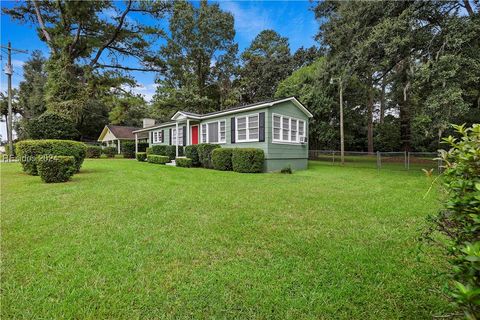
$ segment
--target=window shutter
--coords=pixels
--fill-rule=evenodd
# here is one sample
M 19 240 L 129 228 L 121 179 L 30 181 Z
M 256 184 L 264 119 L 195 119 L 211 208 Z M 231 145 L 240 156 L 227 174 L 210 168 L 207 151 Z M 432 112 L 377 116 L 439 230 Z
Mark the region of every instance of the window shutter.
M 162 129 L 161 132 L 161 143 L 164 143 L 164 129 Z
M 169 132 L 169 145 L 172 145 L 172 130 L 170 127 Z
M 265 112 L 261 112 L 260 114 L 259 112 L 259 142 L 264 142 L 265 140 Z
M 186 142 L 187 134 L 186 126 L 183 126 L 183 144 L 181 145 L 186 146 Z
M 153 143 L 153 132 L 154 131 L 150 132 L 150 143 Z
M 235 134 L 236 130 L 235 125 L 235 117 L 232 117 L 231 120 L 231 143 L 235 143 Z

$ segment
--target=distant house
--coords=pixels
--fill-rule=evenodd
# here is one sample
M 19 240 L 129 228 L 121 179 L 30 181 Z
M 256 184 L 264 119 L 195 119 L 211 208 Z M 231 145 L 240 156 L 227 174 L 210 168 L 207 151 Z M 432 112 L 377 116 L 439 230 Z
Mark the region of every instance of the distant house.
M 113 125 L 106 125 L 99 136 L 98 141 L 102 143 L 102 146 L 109 147 L 113 147 L 117 148 L 117 152 L 119 155 L 122 151 L 122 144 L 126 141 L 135 141 L 137 136 L 137 141 L 143 142 L 141 141 L 147 142 L 148 134 L 136 135 L 132 131 L 141 129 L 142 128 L 134 127 L 123 126 Z M 144 119 L 144 124 L 152 125 L 156 122 L 152 119 Z
M 141 138 L 140 134 L 147 134 L 150 146 L 159 144 L 177 146 L 177 157 L 179 146 L 194 145 L 200 143 L 208 143 L 219 144 L 223 147 L 263 148 L 265 155 L 264 171 L 276 171 L 288 166 L 295 170 L 306 169 L 308 162 L 308 135 L 309 119 L 313 117 L 311 113 L 294 97 L 262 102 L 205 114 L 199 114 L 182 111 L 177 111 L 170 121 L 131 131 L 138 142 Z

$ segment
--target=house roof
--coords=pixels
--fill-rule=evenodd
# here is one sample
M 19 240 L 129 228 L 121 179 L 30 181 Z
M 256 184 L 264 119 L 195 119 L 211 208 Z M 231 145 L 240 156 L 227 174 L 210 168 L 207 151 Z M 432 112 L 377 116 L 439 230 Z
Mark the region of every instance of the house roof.
M 220 115 L 234 113 L 239 111 L 243 111 L 260 108 L 272 106 L 283 102 L 290 101 L 301 110 L 310 118 L 314 116 L 293 96 L 287 98 L 271 100 L 264 101 L 245 105 L 235 107 L 213 112 L 202 114 L 195 113 L 184 111 L 179 111 L 170 119 L 175 120 L 184 117 L 189 117 L 195 119 L 206 119 Z M 146 131 L 171 125 L 176 123 L 176 121 L 169 121 L 153 126 L 140 129 L 133 132 L 134 133 Z
M 135 135 L 133 131 L 141 129 L 142 128 L 126 126 L 110 125 L 106 125 L 102 131 L 98 139 L 98 141 L 102 141 L 107 132 L 107 130 L 111 132 L 115 137 L 116 139 L 125 140 L 133 140 L 135 139 Z

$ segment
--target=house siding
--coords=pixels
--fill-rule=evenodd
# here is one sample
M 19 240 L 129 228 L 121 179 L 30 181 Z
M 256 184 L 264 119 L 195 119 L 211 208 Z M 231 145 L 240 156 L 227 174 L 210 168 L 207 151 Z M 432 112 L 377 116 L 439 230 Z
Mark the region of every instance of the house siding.
M 192 123 L 191 125 L 199 124 L 199 143 L 201 143 L 201 125 L 211 122 L 224 120 L 226 127 L 226 142 L 219 144 L 224 148 L 254 148 L 263 149 L 265 156 L 264 171 L 277 171 L 287 166 L 291 166 L 292 170 L 299 170 L 306 169 L 308 165 L 308 144 L 280 144 L 272 142 L 273 135 L 272 124 L 272 113 L 289 116 L 306 121 L 306 132 L 308 137 L 308 116 L 298 108 L 290 101 L 287 101 L 270 107 L 218 116 Z M 232 143 L 231 130 L 231 118 L 261 113 L 265 113 L 265 142 L 237 142 Z M 168 145 L 170 140 L 170 129 L 175 128 L 175 125 L 163 127 L 164 133 L 164 143 L 150 143 L 150 145 Z M 182 128 L 185 124 L 181 123 L 178 128 Z M 152 131 L 160 129 L 156 129 L 149 132 L 150 136 Z

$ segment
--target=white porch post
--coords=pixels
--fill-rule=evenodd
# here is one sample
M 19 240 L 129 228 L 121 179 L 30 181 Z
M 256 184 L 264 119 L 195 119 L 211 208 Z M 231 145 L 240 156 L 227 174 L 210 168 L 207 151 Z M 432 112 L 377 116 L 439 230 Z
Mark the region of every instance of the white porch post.
M 120 140 L 117 140 L 117 144 L 118 154 L 120 154 Z
M 178 124 L 178 122 L 176 122 L 176 137 L 175 141 L 176 149 L 176 157 L 180 156 L 179 155 L 178 150 L 178 140 L 179 134 L 178 127 L 179 129 Z
M 138 153 L 138 135 L 139 134 L 135 133 L 135 153 Z
M 187 130 L 186 134 L 187 132 L 186 144 L 187 146 L 190 145 L 190 121 L 191 120 L 187 119 L 187 128 L 186 132 Z

